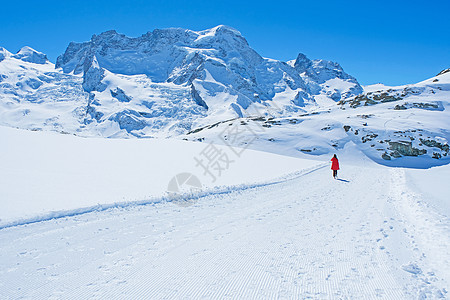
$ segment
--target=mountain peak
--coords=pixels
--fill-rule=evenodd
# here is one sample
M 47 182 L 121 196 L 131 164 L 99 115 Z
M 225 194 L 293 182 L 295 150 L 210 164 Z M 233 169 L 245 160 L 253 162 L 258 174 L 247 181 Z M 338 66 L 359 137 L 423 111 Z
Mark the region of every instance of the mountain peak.
M 225 25 L 219 25 L 217 26 L 212 28 L 208 30 L 205 31 L 208 31 L 218 33 L 231 33 L 235 35 L 242 36 L 242 34 L 237 30 L 229 26 Z
M 442 74 L 449 73 L 450 72 L 450 68 L 448 68 L 441 71 L 441 72 L 436 75 L 437 76 L 444 75 Z
M 242 35 L 239 31 L 229 26 L 223 25 L 219 25 L 217 26 L 206 30 L 195 32 L 199 35 L 199 39 L 206 37 L 212 37 L 219 38 L 224 37 L 237 40 L 244 41 L 246 45 L 247 44 L 248 44 L 244 37 Z
M 103 32 L 97 35 L 98 34 L 93 34 L 91 39 L 94 39 L 98 37 L 109 37 L 117 35 L 119 35 L 116 30 L 110 30 Z
M 12 57 L 23 61 L 33 63 L 40 64 L 44 64 L 48 62 L 48 58 L 47 57 L 44 53 L 37 51 L 32 48 L 28 46 L 24 46 L 14 55 L 12 55 Z
M 0 62 L 6 58 L 6 57 L 10 57 L 12 55 L 9 51 L 2 47 L 0 47 Z
M 240 56 L 246 61 L 251 61 L 255 63 L 260 63 L 262 59 L 255 51 L 250 48 L 247 42 L 240 32 L 230 26 L 221 25 L 202 31 L 196 31 L 180 28 L 155 29 L 139 37 L 128 37 L 113 30 L 106 31 L 98 35 L 93 35 L 91 41 L 80 43 L 70 43 L 65 53 L 57 58 L 56 68 L 62 67 L 64 72 L 68 73 L 72 71 L 77 75 L 85 69 L 85 62 L 90 64 L 91 55 L 96 55 L 100 67 L 105 68 L 112 72 L 128 75 L 137 74 L 145 74 L 157 82 L 166 81 L 173 71 L 183 63 L 189 64 L 191 52 L 202 52 L 205 57 L 211 55 L 224 58 Z M 161 64 L 160 58 L 171 62 L 166 64 Z
M 247 109 L 251 103 L 272 99 L 278 92 L 301 89 L 310 94 L 317 94 L 326 87 L 320 85 L 332 78 L 348 79 L 340 66 L 331 62 L 311 60 L 300 52 L 294 64 L 286 64 L 279 61 L 261 57 L 248 43 L 238 30 L 225 25 L 219 25 L 212 28 L 200 31 L 178 28 L 156 29 L 139 37 L 128 37 L 113 30 L 94 35 L 91 41 L 80 43 L 70 43 L 64 54 L 57 59 L 56 68 L 62 67 L 64 72 L 78 74 L 84 72 L 84 85 L 88 91 L 96 90 L 103 78 L 102 68 L 114 74 L 131 75 L 145 74 L 153 83 L 172 82 L 178 85 L 191 85 L 195 80 L 199 86 L 198 90 L 202 97 L 215 95 L 226 87 L 227 92 L 237 97 L 236 101 L 243 109 Z M 337 92 L 332 89 L 328 91 L 334 100 L 363 91 L 355 79 Z M 90 70 L 89 77 L 85 73 Z M 306 87 L 305 80 L 310 83 Z
M 312 66 L 312 62 L 305 54 L 301 53 L 299 53 L 296 59 L 294 64 L 294 68 L 300 73 L 302 73 Z
M 22 53 L 35 52 L 39 52 L 34 49 L 28 46 L 25 46 L 21 48 L 17 53 L 17 54 Z
M 112 40 L 119 38 L 119 39 L 127 37 L 123 34 L 119 34 L 116 30 L 109 30 L 104 32 L 103 32 L 98 35 L 94 34 L 93 36 L 92 34 L 91 40 L 92 42 L 96 42 L 105 40 L 109 40 L 114 39 Z
M 118 34 L 116 30 L 110 30 L 106 31 L 100 34 L 101 35 L 107 35 L 105 36 L 110 35 L 116 35 Z

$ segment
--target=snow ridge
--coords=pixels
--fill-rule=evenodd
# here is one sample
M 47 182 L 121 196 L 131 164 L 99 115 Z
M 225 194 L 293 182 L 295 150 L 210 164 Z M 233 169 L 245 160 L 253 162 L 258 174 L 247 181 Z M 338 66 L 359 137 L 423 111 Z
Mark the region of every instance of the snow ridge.
M 31 218 L 24 219 L 20 219 L 10 222 L 0 223 L 0 230 L 8 228 L 41 222 L 80 215 L 95 212 L 99 212 L 119 208 L 124 208 L 161 203 L 174 202 L 182 206 L 190 205 L 198 199 L 214 195 L 223 195 L 241 191 L 253 189 L 261 187 L 269 186 L 293 180 L 321 169 L 329 165 L 326 163 L 322 163 L 310 168 L 306 168 L 299 171 L 284 175 L 281 177 L 262 182 L 249 184 L 242 184 L 230 186 L 219 186 L 209 189 L 203 189 L 199 192 L 187 193 L 182 193 L 175 196 L 171 195 L 160 197 L 154 197 L 144 200 L 120 202 L 105 204 L 100 204 L 88 207 L 83 207 L 71 210 L 55 211 L 35 216 Z

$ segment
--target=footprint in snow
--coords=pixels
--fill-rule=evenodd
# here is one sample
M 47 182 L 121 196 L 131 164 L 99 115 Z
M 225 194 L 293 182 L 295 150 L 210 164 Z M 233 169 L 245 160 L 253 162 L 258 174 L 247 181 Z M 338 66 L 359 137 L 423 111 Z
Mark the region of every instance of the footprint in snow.
M 402 269 L 405 271 L 415 275 L 423 273 L 422 272 L 422 271 L 418 266 L 417 264 L 413 263 L 410 264 L 402 266 Z

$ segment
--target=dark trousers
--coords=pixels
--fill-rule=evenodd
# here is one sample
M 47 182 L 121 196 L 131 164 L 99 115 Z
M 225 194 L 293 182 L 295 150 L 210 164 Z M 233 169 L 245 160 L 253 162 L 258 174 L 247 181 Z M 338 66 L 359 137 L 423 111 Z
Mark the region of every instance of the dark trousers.
M 337 170 L 333 170 L 333 177 L 337 177 Z

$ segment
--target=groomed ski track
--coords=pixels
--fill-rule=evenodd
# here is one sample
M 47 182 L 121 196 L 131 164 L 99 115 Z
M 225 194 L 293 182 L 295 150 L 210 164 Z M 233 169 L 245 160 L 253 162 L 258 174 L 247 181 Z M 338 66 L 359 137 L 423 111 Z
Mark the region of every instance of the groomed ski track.
M 115 298 L 152 299 L 366 299 L 407 299 L 448 297 L 450 260 L 449 249 L 449 221 L 420 203 L 422 195 L 414 194 L 406 189 L 404 170 L 373 166 L 352 166 L 342 172 L 343 180 L 333 180 L 329 169 L 323 167 L 296 177 L 268 184 L 203 196 L 188 206 L 165 202 L 119 207 L 0 229 L 0 299 L 28 298 L 33 299 L 111 299 Z

